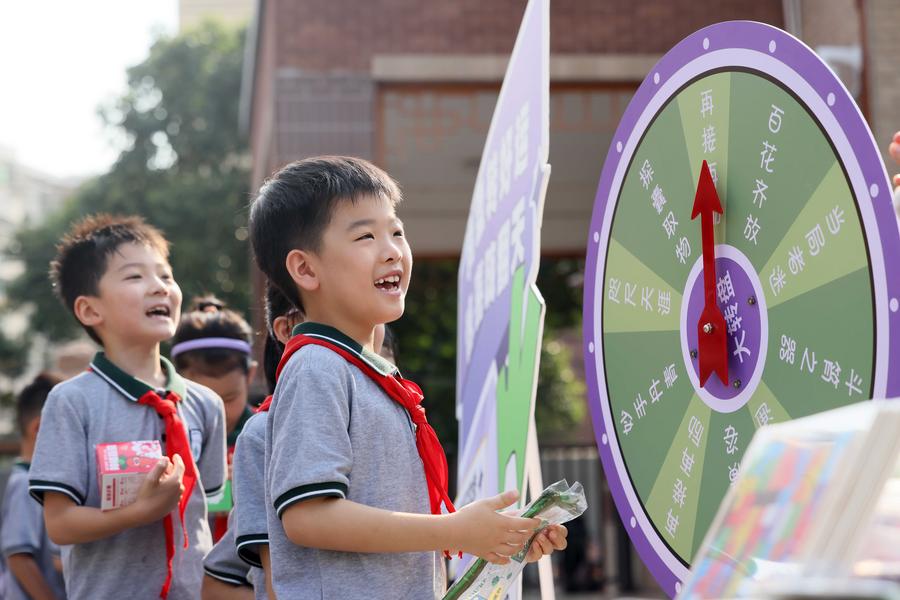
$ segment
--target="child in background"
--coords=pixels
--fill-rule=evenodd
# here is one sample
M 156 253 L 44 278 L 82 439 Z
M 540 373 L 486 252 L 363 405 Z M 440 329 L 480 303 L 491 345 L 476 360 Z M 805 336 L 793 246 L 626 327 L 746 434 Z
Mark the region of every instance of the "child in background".
M 48 536 L 61 547 L 67 594 L 72 598 L 167 597 L 176 600 L 197 600 L 201 591 L 202 559 L 213 546 L 207 522 L 206 497 L 220 494 L 225 481 L 225 417 L 221 399 L 208 388 L 182 378 L 160 353 L 160 343 L 174 336 L 180 313 L 181 294 L 168 261 L 168 244 L 160 232 L 138 218 L 95 215 L 78 222 L 62 240 L 52 267 L 53 285 L 64 304 L 92 338 L 102 346 L 87 371 L 53 388 L 44 407 L 30 474 L 29 491 L 43 506 Z M 111 510 L 101 510 L 95 447 L 102 443 L 161 440 L 165 455 L 146 476 L 134 503 Z
M 228 513 L 231 508 L 230 470 L 235 442 L 243 426 L 253 413 L 248 404 L 249 389 L 258 365 L 252 358 L 251 338 L 252 330 L 245 320 L 237 313 L 226 308 L 225 304 L 213 296 L 203 296 L 194 299 L 189 312 L 183 315 L 174 337 L 170 355 L 178 372 L 185 377 L 210 388 L 220 396 L 224 404 L 226 423 L 227 458 L 229 467 L 229 479 L 224 492 L 225 501 L 221 505 L 222 510 L 214 511 L 214 507 L 210 507 L 212 526 L 213 541 L 217 542 L 224 535 L 228 525 Z
M 401 194 L 393 179 L 365 160 L 346 157 L 317 157 L 289 164 L 265 183 L 253 203 L 250 218 L 251 241 L 258 266 L 309 320 L 297 326 L 279 367 L 277 387 L 266 424 L 265 449 L 266 507 L 272 582 L 276 595 L 285 598 L 433 598 L 445 589 L 445 576 L 435 551 L 462 550 L 502 565 L 521 549 L 541 522 L 496 512 L 517 500 L 516 491 L 472 503 L 456 513 L 447 493 L 447 460 L 421 406 L 422 395 L 415 383 L 402 379 L 394 366 L 373 352 L 376 327 L 401 317 L 412 264 L 411 253 L 395 210 Z M 556 528 L 548 533 L 554 549 L 564 547 L 564 533 Z
M 7 600 L 50 599 L 65 599 L 65 588 L 61 572 L 58 566 L 59 548 L 49 539 L 44 522 L 42 508 L 28 494 L 28 474 L 41 419 L 41 410 L 50 391 L 61 379 L 49 374 L 40 374 L 18 394 L 17 407 L 17 421 L 21 435 L 20 452 L 7 482 L 2 505 L 2 524 L 0 528 L 0 549 L 6 561 L 9 573 L 6 593 L 2 597 Z
M 248 565 L 238 557 L 235 545 L 234 509 L 228 515 L 228 526 L 224 535 L 213 547 L 203 560 L 204 577 L 203 578 L 201 600 L 254 600 L 253 582 Z
M 251 417 L 238 441 L 234 457 L 235 537 L 238 554 L 252 569 L 251 577 L 257 600 L 267 599 L 267 589 L 271 589 L 268 531 L 265 513 L 265 478 L 264 474 L 265 434 L 268 411 L 271 401 L 271 396 L 261 404 L 258 414 Z M 270 393 L 274 393 L 277 367 L 283 352 L 284 345 L 290 337 L 292 329 L 303 320 L 302 315 L 274 286 L 268 285 L 266 295 L 266 310 L 267 332 L 263 365 Z

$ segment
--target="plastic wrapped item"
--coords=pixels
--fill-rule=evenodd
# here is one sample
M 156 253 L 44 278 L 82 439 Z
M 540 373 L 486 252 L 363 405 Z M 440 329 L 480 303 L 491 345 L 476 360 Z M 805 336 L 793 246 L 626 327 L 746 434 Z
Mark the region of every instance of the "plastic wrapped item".
M 504 565 L 497 565 L 489 563 L 483 559 L 477 559 L 444 595 L 443 600 L 493 600 L 503 598 L 509 586 L 521 572 L 525 565 L 525 560 L 535 536 L 551 524 L 563 524 L 581 515 L 588 508 L 582 485 L 576 482 L 570 487 L 566 480 L 561 480 L 544 489 L 540 496 L 527 505 L 520 513 L 525 517 L 533 517 L 541 519 L 541 524 L 521 552 L 511 557 L 510 562 Z

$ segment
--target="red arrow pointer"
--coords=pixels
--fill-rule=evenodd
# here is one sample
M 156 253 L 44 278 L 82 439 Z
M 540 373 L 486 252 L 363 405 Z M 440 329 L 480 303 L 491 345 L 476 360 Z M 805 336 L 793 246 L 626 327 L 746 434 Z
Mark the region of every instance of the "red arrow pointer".
M 728 386 L 728 365 L 726 323 L 716 300 L 716 275 L 713 212 L 722 213 L 722 207 L 706 161 L 704 160 L 702 166 L 691 217 L 693 221 L 700 214 L 701 220 L 705 305 L 697 325 L 698 329 L 698 342 L 700 386 L 704 385 L 711 374 L 715 372 L 724 385 Z

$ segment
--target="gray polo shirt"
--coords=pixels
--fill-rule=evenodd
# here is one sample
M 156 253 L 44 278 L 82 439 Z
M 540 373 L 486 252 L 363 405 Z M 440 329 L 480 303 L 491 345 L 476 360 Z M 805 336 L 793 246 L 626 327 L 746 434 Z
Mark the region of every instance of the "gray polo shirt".
M 232 487 L 235 501 L 234 516 L 234 539 L 237 555 L 253 568 L 251 577 L 256 597 L 261 600 L 266 600 L 265 577 L 260 558 L 259 547 L 264 544 L 268 546 L 269 540 L 266 519 L 264 462 L 266 424 L 268 412 L 255 414 L 247 421 L 237 440 L 233 457 L 233 478 Z
M 0 550 L 6 559 L 15 554 L 28 554 L 33 558 L 47 583 L 58 598 L 65 598 L 65 590 L 62 574 L 57 571 L 53 564 L 53 557 L 59 555 L 59 548 L 47 537 L 42 508 L 30 498 L 28 490 L 28 480 L 29 464 L 22 462 L 16 462 L 7 482 L 2 504 L 2 524 L 0 524 Z M 2 597 L 8 600 L 28 600 L 29 597 L 19 585 L 14 575 L 10 572 L 8 576 L 8 588 Z
M 152 388 L 117 367 L 99 352 L 91 364 L 90 370 L 56 386 L 49 395 L 42 412 L 42 419 L 31 469 L 29 491 L 40 503 L 47 491 L 65 494 L 80 506 L 100 507 L 100 494 L 95 457 L 95 444 L 156 439 L 164 444 L 165 423 L 152 407 L 138 404 L 137 399 Z M 224 406 L 220 398 L 208 388 L 181 378 L 169 361 L 161 359 L 168 377 L 166 388 L 183 398 L 178 404 L 179 414 L 186 427 L 198 477 L 185 512 L 185 526 L 189 541 L 188 550 L 182 547 L 183 534 L 177 511 L 172 512 L 176 552 L 169 600 L 194 600 L 199 597 L 202 580 L 202 559 L 212 546 L 206 511 L 206 497 L 221 493 L 226 474 Z M 62 556 L 67 592 L 73 598 L 156 597 L 166 577 L 166 545 L 163 524 L 161 520 L 94 542 L 63 547 Z
M 239 558 L 235 546 L 234 511 L 228 515 L 228 527 L 224 535 L 213 547 L 203 560 L 203 567 L 206 575 L 235 586 L 252 586 L 248 576 L 250 567 Z
M 281 520 L 284 512 L 299 502 L 322 497 L 335 497 L 390 511 L 431 514 L 423 465 L 416 448 L 414 427 L 405 409 L 386 395 L 376 383 L 334 351 L 318 346 L 305 346 L 290 358 L 279 378 L 267 423 L 265 446 L 266 462 L 266 506 L 273 584 L 277 597 L 296 599 L 346 598 L 395 598 L 431 600 L 442 590 L 444 583 L 436 553 L 367 553 L 337 552 L 297 546 L 286 537 Z M 293 332 L 316 336 L 346 348 L 383 374 L 392 375 L 397 369 L 335 329 L 314 323 L 303 323 Z

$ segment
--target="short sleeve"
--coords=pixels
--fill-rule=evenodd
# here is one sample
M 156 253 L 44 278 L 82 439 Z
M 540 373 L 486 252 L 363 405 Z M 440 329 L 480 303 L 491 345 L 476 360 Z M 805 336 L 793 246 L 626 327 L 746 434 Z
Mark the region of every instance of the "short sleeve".
M 270 414 L 271 424 L 271 453 L 266 474 L 267 485 L 277 515 L 280 519 L 287 508 L 299 502 L 319 497 L 333 497 L 346 498 L 353 459 L 352 448 L 349 435 L 351 379 L 342 376 L 344 371 L 329 361 L 315 360 L 318 353 L 308 353 L 305 348 L 302 354 L 295 355 L 293 362 L 302 356 L 306 362 L 282 374 Z M 314 352 L 321 349 L 309 348 Z
M 15 554 L 25 554 L 38 555 L 41 549 L 43 534 L 43 514 L 40 505 L 29 496 L 27 478 L 23 477 L 9 480 L 3 499 L 2 514 L 2 526 L 0 526 L 0 551 L 5 558 Z
M 233 459 L 233 479 L 232 486 L 235 502 L 234 513 L 235 540 L 238 556 L 252 566 L 262 568 L 259 552 L 260 545 L 269 543 L 266 516 L 264 462 L 266 413 L 255 415 L 247 422 L 237 441 Z
M 83 505 L 87 496 L 90 477 L 88 455 L 93 452 L 88 447 L 86 426 L 78 408 L 77 397 L 70 391 L 69 386 L 58 386 L 50 392 L 41 415 L 41 421 L 29 475 L 29 493 L 42 505 L 45 492 L 58 492 L 70 498 L 78 505 Z
M 226 440 L 224 404 L 214 393 L 209 392 L 202 395 L 205 401 L 204 410 L 205 417 L 203 446 L 197 466 L 207 500 L 216 499 L 224 490 L 224 485 L 227 474 Z
M 251 586 L 248 579 L 249 567 L 239 559 L 236 553 L 234 540 L 233 513 L 229 517 L 229 524 L 226 533 L 213 547 L 203 560 L 204 572 L 211 577 L 232 585 L 241 586 Z

